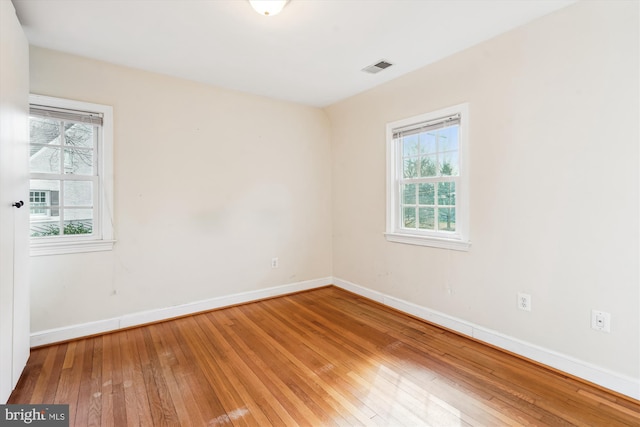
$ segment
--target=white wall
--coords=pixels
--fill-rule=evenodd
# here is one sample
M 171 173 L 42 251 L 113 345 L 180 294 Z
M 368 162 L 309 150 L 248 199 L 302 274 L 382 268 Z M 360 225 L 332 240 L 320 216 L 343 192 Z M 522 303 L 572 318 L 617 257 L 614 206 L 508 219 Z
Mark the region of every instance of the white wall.
M 327 108 L 332 128 L 333 202 L 333 276 L 523 341 L 635 379 L 639 377 L 640 304 L 638 265 L 639 176 L 638 81 L 639 71 L 638 2 L 587 2 L 579 3 L 379 87 Z M 387 242 L 383 235 L 385 228 L 385 123 L 465 102 L 470 102 L 471 198 L 471 251 L 459 252 Z M 592 308 L 611 313 L 611 334 L 589 328 Z M 516 309 L 516 293 L 522 291 L 532 295 L 532 313 Z
M 28 162 L 28 73 L 29 69 L 28 44 L 11 1 L 0 1 L 0 403 L 5 403 L 16 384 L 29 356 L 29 295 L 28 278 L 29 274 L 28 261 L 28 187 L 26 174 Z M 13 203 L 22 199 L 27 205 L 19 209 L 12 207 Z
M 161 75 L 129 69 L 48 50 L 31 47 L 31 93 L 110 105 L 114 107 L 115 185 L 115 230 L 117 242 L 112 252 L 32 257 L 32 332 L 57 328 L 296 282 L 331 276 L 330 130 L 323 110 L 238 93 Z M 279 257 L 279 268 L 271 269 L 271 257 Z

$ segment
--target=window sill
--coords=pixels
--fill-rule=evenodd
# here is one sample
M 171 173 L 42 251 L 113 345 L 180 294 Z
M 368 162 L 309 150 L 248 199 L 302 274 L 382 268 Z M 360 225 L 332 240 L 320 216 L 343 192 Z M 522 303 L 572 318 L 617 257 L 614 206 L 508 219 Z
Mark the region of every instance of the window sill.
M 414 245 L 431 247 L 463 251 L 469 251 L 471 244 L 469 241 L 439 238 L 434 237 L 405 234 L 395 233 L 384 233 L 387 241 Z
M 36 243 L 32 243 L 30 247 L 30 256 L 40 256 L 66 254 L 105 251 L 111 251 L 115 242 L 114 240 L 93 240 L 91 241 L 52 242 Z

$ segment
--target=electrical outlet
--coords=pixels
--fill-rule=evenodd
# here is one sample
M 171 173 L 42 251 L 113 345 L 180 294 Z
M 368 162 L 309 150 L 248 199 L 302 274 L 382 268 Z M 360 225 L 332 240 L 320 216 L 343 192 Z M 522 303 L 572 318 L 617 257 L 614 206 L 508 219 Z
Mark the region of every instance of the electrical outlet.
M 278 268 L 278 259 L 279 258 L 275 257 L 273 259 L 272 257 L 271 266 L 273 268 Z
M 598 330 L 600 331 L 609 333 L 610 331 L 611 317 L 610 313 L 605 312 L 597 310 L 592 310 L 591 321 L 591 325 L 592 329 Z
M 518 293 L 517 296 L 517 307 L 522 310 L 527 311 L 531 311 L 531 295 L 522 293 Z

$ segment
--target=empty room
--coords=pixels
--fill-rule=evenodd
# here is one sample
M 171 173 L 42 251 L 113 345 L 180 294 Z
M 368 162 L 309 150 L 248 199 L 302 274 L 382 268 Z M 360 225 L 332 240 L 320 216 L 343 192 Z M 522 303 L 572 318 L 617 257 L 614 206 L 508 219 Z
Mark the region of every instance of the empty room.
M 0 0 L 0 425 L 115 426 L 336 426 L 640 426 L 640 2 L 636 0 L 87 0 Z

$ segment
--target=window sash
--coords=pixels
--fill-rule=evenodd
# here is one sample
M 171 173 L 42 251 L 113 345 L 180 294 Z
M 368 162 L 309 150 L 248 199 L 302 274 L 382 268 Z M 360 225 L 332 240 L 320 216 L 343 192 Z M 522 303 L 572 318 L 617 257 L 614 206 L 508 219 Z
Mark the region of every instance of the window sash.
M 447 235 L 451 237 L 460 237 L 460 231 L 457 222 L 457 217 L 460 207 L 460 199 L 457 195 L 460 181 L 459 177 L 455 176 L 443 176 L 441 177 L 419 178 L 406 179 L 398 180 L 396 191 L 397 202 L 396 223 L 396 230 L 401 230 L 414 233 L 437 236 Z M 424 204 L 419 202 L 419 194 L 416 194 L 416 198 L 415 203 L 405 203 L 404 200 L 403 186 L 413 184 L 417 185 L 422 183 L 434 184 L 434 199 L 432 204 Z M 439 209 L 447 209 L 453 207 L 456 218 L 456 225 L 454 231 L 440 229 L 438 220 L 439 216 Z M 454 204 L 439 204 L 439 192 L 438 183 L 454 183 L 456 189 L 454 193 L 456 195 Z M 418 222 L 418 210 L 421 208 L 434 208 L 434 229 L 420 228 Z M 404 223 L 404 217 L 403 213 L 406 208 L 416 208 L 416 227 L 406 227 Z M 419 192 L 418 187 L 415 192 Z
M 94 239 L 101 236 L 100 217 L 100 182 L 99 177 L 75 177 L 72 179 L 64 179 L 65 175 L 36 174 L 32 174 L 30 179 L 35 180 L 60 181 L 60 185 L 57 191 L 58 204 L 53 204 L 51 200 L 51 190 L 43 190 L 36 188 L 29 191 L 41 192 L 44 191 L 47 197 L 45 205 L 39 205 L 35 208 L 39 210 L 45 209 L 45 213 L 33 212 L 34 208 L 32 203 L 30 207 L 30 226 L 39 224 L 45 221 L 52 224 L 56 224 L 61 231 L 69 221 L 75 221 L 82 222 L 85 220 L 73 219 L 68 219 L 65 214 L 71 210 L 82 210 L 91 211 L 91 217 L 86 219 L 91 221 L 91 233 L 75 234 L 61 234 L 53 236 L 32 236 L 31 239 L 42 240 L 48 240 L 78 238 L 89 238 Z M 64 181 L 71 182 L 90 182 L 92 191 L 91 205 L 81 204 L 68 204 L 66 202 Z
M 433 121 L 424 122 L 414 125 L 406 126 L 399 129 L 410 129 L 406 131 L 402 130 L 393 129 L 393 143 L 397 161 L 396 170 L 398 179 L 435 178 L 443 176 L 459 176 L 460 172 L 460 144 L 459 140 L 460 132 L 460 114 L 457 114 Z M 432 135 L 435 139 L 435 151 L 421 151 L 430 144 L 423 146 L 423 142 L 418 142 L 416 146 L 417 152 L 404 153 L 405 138 L 411 136 L 424 134 L 427 141 L 429 132 L 446 128 L 455 129 L 457 145 L 454 148 L 441 145 L 443 142 L 441 135 Z M 420 162 L 415 165 L 418 177 L 404 178 L 405 166 L 405 161 L 411 161 Z M 435 175 L 422 176 L 423 160 L 428 162 L 432 160 Z M 453 156 L 453 162 L 447 163 L 455 169 L 452 173 L 443 175 L 442 168 L 450 156 Z

